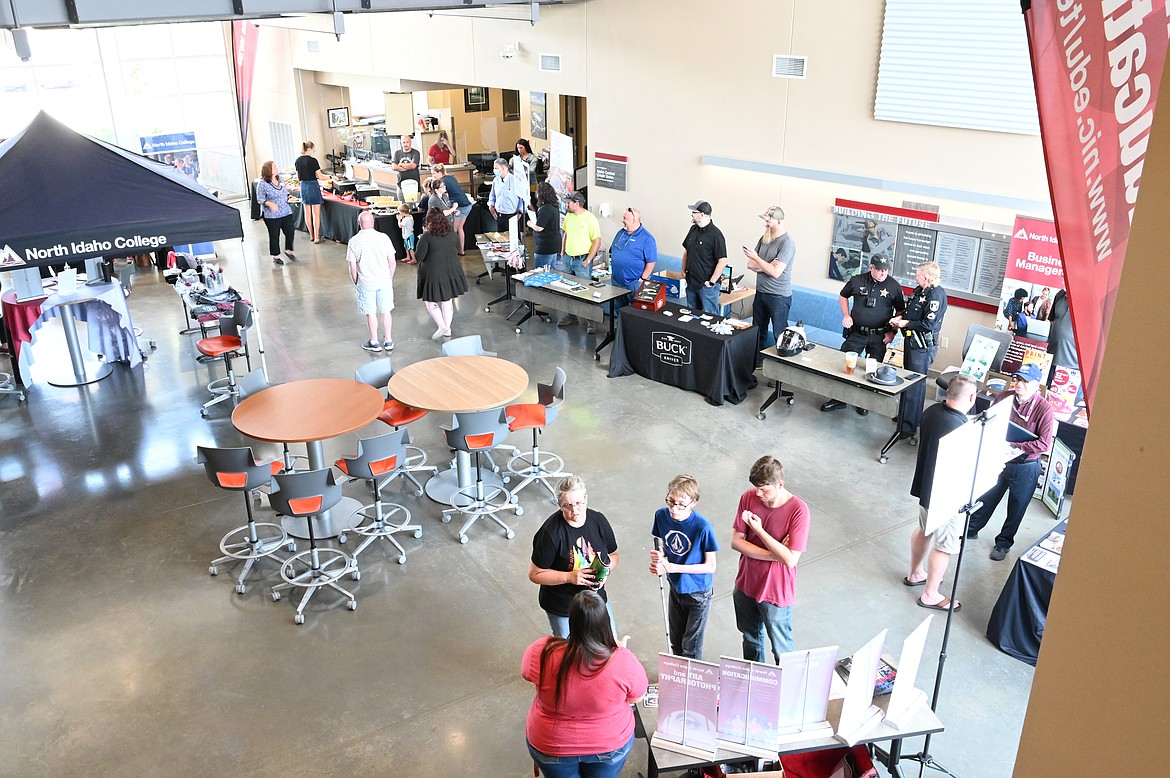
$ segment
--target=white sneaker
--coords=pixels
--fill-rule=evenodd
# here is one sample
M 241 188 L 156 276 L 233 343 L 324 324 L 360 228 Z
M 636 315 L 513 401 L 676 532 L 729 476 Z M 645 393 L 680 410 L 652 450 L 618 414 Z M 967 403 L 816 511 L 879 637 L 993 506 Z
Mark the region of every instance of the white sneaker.
M 364 343 L 362 348 L 370 352 L 379 353 L 383 350 L 381 345 L 376 342 L 371 340 Z
M 392 340 L 388 340 L 382 343 L 382 349 L 386 352 L 391 352 L 394 348 L 394 343 Z

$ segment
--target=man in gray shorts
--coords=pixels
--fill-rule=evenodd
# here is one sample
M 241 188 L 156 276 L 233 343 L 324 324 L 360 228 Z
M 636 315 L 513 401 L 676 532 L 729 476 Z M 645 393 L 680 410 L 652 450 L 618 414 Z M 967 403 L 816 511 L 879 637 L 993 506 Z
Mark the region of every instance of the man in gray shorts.
M 902 581 L 908 587 L 925 586 L 917 603 L 920 607 L 944 611 L 951 609 L 952 601 L 938 591 L 951 555 L 959 551 L 964 527 L 964 514 L 953 515 L 930 534 L 926 534 L 927 518 L 939 444 L 940 439 L 967 422 L 967 414 L 975 402 L 976 384 L 967 376 L 959 375 L 952 379 L 948 387 L 945 402 L 933 405 L 924 412 L 920 425 L 917 462 L 911 488 L 911 495 L 919 498 L 919 526 L 913 529 L 910 545 L 911 551 L 910 572 Z M 952 607 L 957 613 L 962 604 L 955 602 Z
M 359 232 L 348 242 L 347 259 L 351 279 L 355 285 L 359 312 L 367 317 L 370 339 L 362 345 L 365 350 L 372 352 L 392 351 L 394 347 L 391 331 L 391 315 L 394 305 L 393 278 L 395 270 L 395 251 L 389 236 L 374 229 L 374 216 L 367 210 L 358 215 Z M 384 337 L 384 341 L 378 340 L 378 314 L 381 314 Z

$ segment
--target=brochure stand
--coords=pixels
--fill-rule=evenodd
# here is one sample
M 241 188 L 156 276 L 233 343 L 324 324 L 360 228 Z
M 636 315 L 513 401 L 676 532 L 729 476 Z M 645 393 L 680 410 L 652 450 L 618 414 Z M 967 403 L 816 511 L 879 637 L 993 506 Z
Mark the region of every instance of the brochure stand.
M 837 645 L 805 651 L 784 653 L 780 657 L 779 665 L 783 670 L 783 684 L 781 688 L 781 717 L 777 742 L 782 744 L 804 740 L 821 735 L 828 737 L 832 735 L 832 726 L 827 720 L 828 702 L 838 651 Z
M 659 700 L 658 727 L 650 742 L 653 746 L 708 760 L 714 759 L 718 748 L 717 727 L 719 692 L 719 665 L 663 654 L 659 654 L 658 670 Z
M 927 701 L 926 693 L 914 686 L 933 615 L 928 615 L 924 620 L 904 641 L 890 698 L 884 720 L 897 729 L 902 729 Z
M 853 654 L 851 668 L 841 712 L 836 738 L 851 747 L 857 744 L 882 717 L 882 710 L 873 704 L 874 684 L 887 631 L 883 629 L 878 635 Z

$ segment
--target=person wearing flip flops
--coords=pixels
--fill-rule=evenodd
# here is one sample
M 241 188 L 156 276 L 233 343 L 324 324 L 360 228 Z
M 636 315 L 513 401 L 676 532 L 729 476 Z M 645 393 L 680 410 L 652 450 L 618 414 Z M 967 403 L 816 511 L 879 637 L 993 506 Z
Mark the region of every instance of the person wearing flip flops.
M 919 441 L 916 466 L 910 491 L 911 495 L 919 498 L 919 524 L 913 529 L 910 542 L 911 557 L 909 574 L 903 578 L 903 584 L 908 587 L 924 586 L 923 591 L 917 602 L 920 607 L 944 611 L 950 609 L 952 601 L 938 590 L 948 566 L 951 555 L 959 551 L 964 529 L 964 514 L 957 513 L 930 533 L 926 533 L 927 519 L 940 439 L 967 422 L 967 415 L 975 401 L 976 385 L 968 376 L 958 375 L 948 385 L 945 402 L 933 405 L 923 413 L 919 429 Z M 961 609 L 961 603 L 955 602 L 953 608 L 956 613 Z

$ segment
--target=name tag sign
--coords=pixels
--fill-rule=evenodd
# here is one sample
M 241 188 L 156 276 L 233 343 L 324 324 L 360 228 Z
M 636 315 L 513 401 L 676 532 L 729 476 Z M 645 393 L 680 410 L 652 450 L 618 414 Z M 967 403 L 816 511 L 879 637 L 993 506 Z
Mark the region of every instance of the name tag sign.
M 693 344 L 689 339 L 673 333 L 663 332 L 652 332 L 652 353 L 655 358 L 668 365 L 689 365 L 692 361 Z

